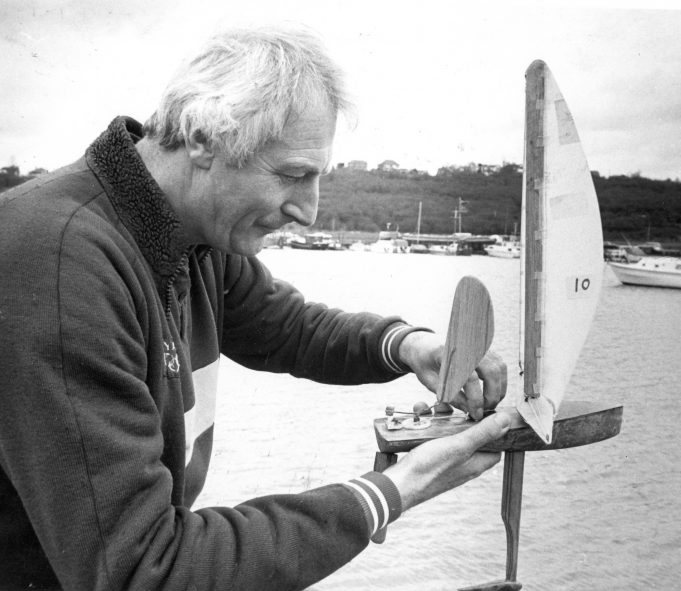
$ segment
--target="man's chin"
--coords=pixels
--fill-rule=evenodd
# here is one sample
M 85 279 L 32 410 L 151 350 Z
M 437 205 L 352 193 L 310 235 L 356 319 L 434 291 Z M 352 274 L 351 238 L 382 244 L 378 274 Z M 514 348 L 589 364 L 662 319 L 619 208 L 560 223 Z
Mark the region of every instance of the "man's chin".
M 237 242 L 233 244 L 229 245 L 227 252 L 231 254 L 236 254 L 244 256 L 255 256 L 264 249 L 264 237 L 261 238 L 251 239 Z

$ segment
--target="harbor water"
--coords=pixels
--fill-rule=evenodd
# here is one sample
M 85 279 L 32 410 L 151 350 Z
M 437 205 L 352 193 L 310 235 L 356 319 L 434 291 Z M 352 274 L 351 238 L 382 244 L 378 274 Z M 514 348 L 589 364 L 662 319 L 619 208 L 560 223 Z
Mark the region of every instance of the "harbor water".
M 681 590 L 681 351 L 681 290 L 621 286 L 608 268 L 604 266 L 604 286 L 595 320 L 565 397 L 625 405 L 622 432 L 614 439 L 584 447 L 526 454 L 518 574 L 524 590 Z M 280 375 L 252 372 L 223 359 L 211 469 L 205 488 L 195 507 L 234 504 L 264 494 L 297 492 L 358 476 L 372 468 L 376 445 L 372 423 L 389 403 L 408 410 L 418 400 L 435 401 L 412 374 L 388 384 L 345 387 L 321 385 Z M 446 333 L 454 290 L 460 277 L 473 274 L 485 283 L 493 299 L 496 332 L 492 347 L 509 363 L 509 399 L 518 390 L 519 261 L 481 256 L 458 257 L 408 254 L 279 250 L 274 248 L 259 255 L 277 277 L 289 280 L 310 299 L 348 310 L 400 315 L 409 322 Z M 409 511 L 390 527 L 385 544 L 372 544 L 352 562 L 312 588 L 317 591 L 388 589 L 395 591 L 443 591 L 505 578 L 505 535 L 500 516 L 502 463 L 481 477 Z

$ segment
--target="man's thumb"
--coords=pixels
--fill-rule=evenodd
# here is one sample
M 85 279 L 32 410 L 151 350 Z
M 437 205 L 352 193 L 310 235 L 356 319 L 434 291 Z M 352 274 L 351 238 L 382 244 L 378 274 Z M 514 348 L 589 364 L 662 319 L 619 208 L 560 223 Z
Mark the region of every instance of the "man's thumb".
M 470 428 L 465 432 L 473 449 L 476 450 L 485 445 L 503 436 L 509 430 L 511 423 L 511 418 L 507 413 L 501 412 L 497 412 L 492 415 L 487 417 L 475 425 Z

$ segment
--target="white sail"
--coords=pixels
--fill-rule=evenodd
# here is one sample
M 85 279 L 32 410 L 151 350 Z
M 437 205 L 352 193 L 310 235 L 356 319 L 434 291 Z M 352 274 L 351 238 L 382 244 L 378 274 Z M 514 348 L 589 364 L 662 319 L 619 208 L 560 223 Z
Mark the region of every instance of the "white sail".
M 571 113 L 548 67 L 538 60 L 527 70 L 526 133 L 522 222 L 521 335 L 520 362 L 524 372 L 524 384 L 516 402 L 517 409 L 525 420 L 545 442 L 551 443 L 553 419 L 561 404 L 565 391 L 590 327 L 598 302 L 604 272 L 602 232 L 598 203 L 590 172 Z

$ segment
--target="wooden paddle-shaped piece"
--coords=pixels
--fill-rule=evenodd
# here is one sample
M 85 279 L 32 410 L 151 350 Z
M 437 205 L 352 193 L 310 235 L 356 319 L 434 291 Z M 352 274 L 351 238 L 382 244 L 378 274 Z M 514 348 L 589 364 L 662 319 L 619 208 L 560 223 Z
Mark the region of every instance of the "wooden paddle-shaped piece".
M 493 309 L 489 294 L 485 286 L 476 277 L 466 276 L 459 281 L 454 296 L 439 378 L 437 397 L 439 402 L 451 403 L 486 354 L 493 338 L 494 330 Z M 381 471 L 396 461 L 396 456 L 389 456 L 390 460 L 385 457 L 378 459 L 374 469 Z M 384 543 L 388 527 L 377 530 L 372 539 L 376 543 Z
M 460 300 L 459 304 L 453 306 L 445 352 L 447 362 L 442 365 L 440 375 L 440 386 L 438 390 L 438 400 L 446 402 L 452 402 L 486 353 L 493 338 L 494 329 L 493 310 L 489 293 L 483 284 L 473 277 L 464 277 L 458 285 L 455 296 L 455 301 Z M 518 591 L 523 586 L 516 581 L 523 469 L 524 463 L 524 452 L 506 452 L 502 502 L 502 516 L 507 536 L 507 574 L 506 581 L 496 581 L 480 587 L 470 588 L 469 591 Z
M 476 277 L 466 276 L 459 281 L 455 292 L 440 372 L 437 395 L 438 401 L 450 403 L 454 401 L 457 395 L 489 349 L 494 333 L 494 319 L 491 299 L 485 286 Z
M 516 581 L 517 573 L 519 541 L 520 517 L 521 511 L 524 462 L 525 451 L 507 451 L 504 455 L 504 467 L 501 512 L 502 519 L 505 527 L 507 542 L 506 579 L 494 581 L 489 583 L 461 588 L 457 591 L 518 591 L 522 589 L 522 584 Z

